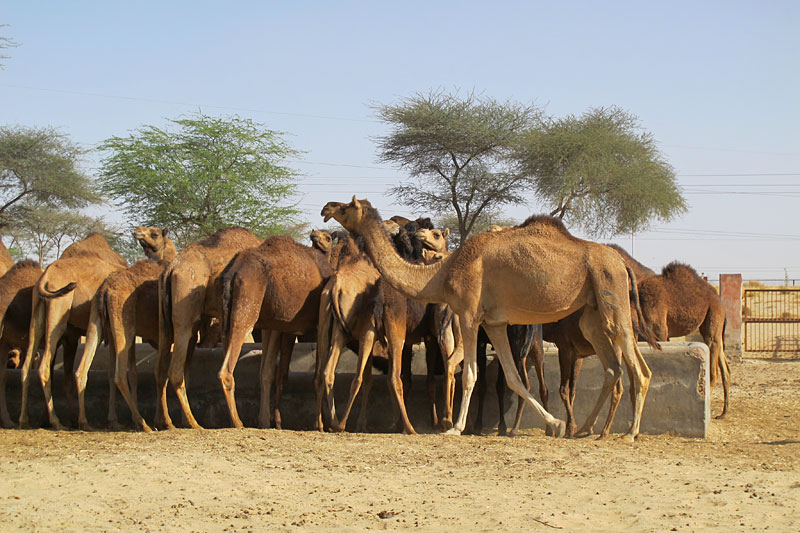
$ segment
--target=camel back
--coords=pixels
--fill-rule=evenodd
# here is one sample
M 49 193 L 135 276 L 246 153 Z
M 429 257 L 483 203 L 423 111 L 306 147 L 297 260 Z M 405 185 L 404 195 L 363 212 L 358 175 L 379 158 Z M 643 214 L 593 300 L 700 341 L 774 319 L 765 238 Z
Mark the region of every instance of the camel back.
M 63 259 L 88 255 L 94 255 L 109 263 L 116 264 L 127 267 L 128 265 L 127 261 L 110 247 L 106 239 L 98 233 L 91 233 L 85 239 L 76 242 L 67 247 L 61 255 L 59 259 Z

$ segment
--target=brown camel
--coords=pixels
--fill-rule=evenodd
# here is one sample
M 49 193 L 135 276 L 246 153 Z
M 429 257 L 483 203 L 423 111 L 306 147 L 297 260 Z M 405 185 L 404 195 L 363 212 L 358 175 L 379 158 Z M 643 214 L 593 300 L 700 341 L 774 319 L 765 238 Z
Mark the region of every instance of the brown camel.
M 316 229 L 311 231 L 310 237 L 313 247 L 320 251 L 327 256 L 330 256 L 333 246 L 333 238 L 330 232 L 326 230 Z
M 294 336 L 312 329 L 317 325 L 320 294 L 332 272 L 326 256 L 317 249 L 298 244 L 287 236 L 274 236 L 266 239 L 260 246 L 240 251 L 224 270 L 220 278 L 221 318 L 226 357 L 218 374 L 228 405 L 232 426 L 243 427 L 236 408 L 234 371 L 246 334 L 256 326 L 262 330 L 261 399 L 259 415 L 259 427 L 269 428 L 271 414 L 270 401 L 279 341 L 284 333 L 292 342 L 281 343 L 288 346 L 288 352 L 281 355 L 281 369 L 276 385 L 278 402 L 283 379 L 288 370 Z M 279 424 L 279 405 L 275 404 L 273 418 Z
M 725 322 L 725 311 L 721 300 L 715 289 L 700 277 L 692 267 L 678 262 L 672 262 L 663 268 L 661 275 L 651 277 L 639 283 L 639 290 L 642 310 L 645 319 L 652 327 L 659 340 L 666 341 L 671 337 L 679 337 L 687 335 L 698 328 L 710 351 L 710 385 L 712 390 L 721 374 L 723 386 L 724 400 L 723 410 L 717 418 L 723 418 L 727 414 L 729 398 L 729 367 L 724 351 L 723 341 Z
M 185 377 L 187 358 L 190 349 L 194 347 L 203 317 L 220 318 L 219 291 L 216 284 L 222 271 L 238 252 L 261 245 L 262 240 L 247 229 L 237 227 L 220 230 L 209 237 L 189 245 L 181 251 L 162 273 L 159 282 L 159 345 L 156 369 L 156 388 L 158 399 L 155 425 L 174 429 L 166 404 L 166 387 L 168 379 L 174 389 L 190 427 L 200 428 L 191 411 L 186 392 Z M 170 346 L 173 352 L 170 358 Z
M 4 275 L 5 273 L 13 267 L 15 263 L 8 250 L 0 238 L 0 276 Z
M 8 412 L 6 400 L 6 372 L 9 361 L 9 352 L 15 351 L 13 367 L 19 366 L 19 353 L 27 349 L 31 309 L 31 298 L 33 287 L 43 272 L 38 262 L 27 260 L 19 262 L 10 268 L 0 279 L 0 316 L 2 320 L 0 324 L 0 421 L 3 427 L 10 428 L 13 424 Z
M 51 391 L 51 363 L 55 355 L 56 347 L 63 335 L 67 335 L 64 352 L 64 366 L 65 380 L 69 382 L 68 401 L 71 420 L 74 407 L 73 391 L 75 387 L 73 369 L 75 354 L 79 337 L 85 333 L 88 323 L 92 298 L 103 281 L 110 273 L 127 267 L 125 260 L 110 248 L 105 238 L 98 234 L 92 234 L 85 239 L 69 246 L 58 260 L 47 267 L 35 286 L 33 293 L 28 347 L 22 369 L 22 397 L 20 417 L 20 427 L 29 427 L 27 400 L 31 365 L 42 338 L 44 336 L 44 349 L 39 368 L 39 376 L 43 387 L 46 405 L 51 426 L 55 429 L 64 429 L 55 412 Z
M 459 318 L 465 352 L 461 411 L 452 432 L 459 434 L 463 431 L 476 376 L 476 350 L 478 327 L 483 326 L 494 346 L 510 387 L 536 409 L 556 436 L 564 436 L 565 424 L 548 413 L 525 388 L 514 365 L 506 333 L 506 325 L 545 323 L 559 320 L 583 307 L 584 311 L 580 324 L 584 335 L 590 339 L 606 369 L 606 379 L 594 410 L 598 412 L 622 374 L 622 358 L 632 376 L 635 405 L 632 424 L 625 437 L 630 441 L 638 437 L 643 405 L 652 375 L 636 343 L 632 327 L 628 292 L 629 274 L 619 255 L 608 247 L 576 238 L 570 234 L 559 220 L 542 216 L 530 217 L 521 227 L 500 232 L 475 235 L 444 260 L 430 265 L 413 265 L 405 261 L 396 253 L 382 225 L 378 212 L 365 200 L 358 201 L 354 196 L 350 203 L 328 202 L 321 213 L 325 220 L 334 218 L 345 228 L 364 237 L 368 254 L 387 282 L 408 296 L 426 302 L 447 303 Z
M 138 226 L 133 233 L 147 257 L 128 268 L 111 273 L 100 286 L 92 302 L 83 355 L 76 376 L 79 412 L 79 428 L 86 430 L 92 430 L 86 417 L 84 398 L 89 369 L 96 353 L 97 346 L 104 337 L 109 341 L 109 394 L 108 421 L 111 428 L 119 428 L 116 410 L 116 390 L 119 390 L 129 407 L 136 425 L 145 431 L 151 431 L 136 408 L 137 377 L 135 363 L 135 338 L 137 334 L 155 347 L 158 342 L 158 278 L 170 260 L 175 258 L 177 252 L 165 229 Z
M 414 433 L 405 411 L 404 391 L 410 385 L 401 383 L 401 374 L 410 377 L 411 344 L 425 340 L 428 369 L 428 389 L 433 421 L 437 423 L 435 404 L 434 358 L 439 351 L 449 355 L 453 348 L 452 332 L 440 335 L 437 307 L 411 301 L 380 280 L 378 272 L 360 250 L 354 250 L 331 280 L 322 295 L 318 343 L 318 368 L 315 382 L 317 391 L 318 409 L 317 427 L 322 428 L 322 397 L 327 399 L 332 430 L 343 431 L 356 398 L 363 383 L 362 404 L 357 428 L 364 431 L 366 425 L 366 403 L 371 381 L 371 356 L 384 356 L 387 349 L 392 371 L 391 384 L 397 400 L 397 406 L 404 432 Z M 348 403 L 341 420 L 336 422 L 332 391 L 339 356 L 348 338 L 357 342 L 357 370 L 351 385 Z M 384 221 L 384 227 L 395 235 L 397 249 L 413 255 L 418 234 L 408 237 L 406 229 L 391 221 Z M 440 239 L 434 244 L 442 250 L 446 250 L 446 240 Z M 397 241 L 409 240 L 408 245 L 400 245 Z M 388 346 L 383 346 L 384 338 Z
M 588 419 L 578 432 L 573 409 L 576 392 L 576 384 L 582 367 L 583 359 L 595 353 L 593 346 L 583 335 L 580 328 L 581 310 L 554 323 L 543 325 L 543 339 L 556 345 L 559 353 L 560 379 L 559 393 L 567 414 L 567 437 L 592 435 L 595 419 Z M 632 273 L 630 277 L 638 282 L 655 275 L 653 271 L 637 261 L 622 248 L 613 244 L 606 245 L 618 253 Z M 634 331 L 653 348 L 660 349 L 656 338 L 645 320 L 636 313 L 632 314 Z M 612 397 L 607 418 L 600 435 L 602 438 L 608 434 L 623 391 L 621 381 L 612 393 Z M 639 294 L 630 286 L 632 309 L 641 309 L 638 304 Z

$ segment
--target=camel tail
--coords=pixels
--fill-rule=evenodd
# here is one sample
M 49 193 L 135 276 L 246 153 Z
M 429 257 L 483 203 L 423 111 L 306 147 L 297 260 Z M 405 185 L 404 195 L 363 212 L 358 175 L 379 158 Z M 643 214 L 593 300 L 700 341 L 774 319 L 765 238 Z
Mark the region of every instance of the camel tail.
M 37 290 L 41 297 L 49 299 L 56 298 L 66 295 L 74 290 L 77 285 L 77 282 L 71 282 L 61 288 L 53 289 L 49 287 L 48 269 L 42 275 L 37 285 Z
M 529 353 L 533 345 L 540 337 L 540 333 L 542 330 L 542 326 L 537 324 L 538 325 L 528 325 L 524 327 L 526 328 L 525 335 L 525 339 L 523 344 L 522 349 L 519 355 L 522 357 L 526 357 Z
M 445 305 L 441 314 L 439 324 L 438 332 L 438 337 L 439 345 L 442 346 L 445 344 L 446 331 L 452 324 L 454 315 L 449 305 Z
M 661 351 L 662 349 L 654 332 L 645 318 L 641 308 L 636 278 L 634 272 L 630 267 L 626 266 L 627 271 L 630 279 L 631 287 L 629 295 L 631 304 L 631 311 L 636 313 L 637 320 L 632 321 L 634 328 L 634 333 L 637 337 L 645 340 L 646 343 L 654 349 Z
M 159 334 L 161 339 L 172 339 L 173 335 L 172 314 L 172 294 L 171 289 L 173 268 L 171 264 L 166 267 L 159 280 L 159 303 L 160 315 L 159 320 L 160 330 Z M 165 342 L 160 339 L 159 342 Z
M 232 260 L 222 273 L 221 278 L 221 331 L 223 346 L 227 346 L 230 337 L 231 317 L 234 283 L 236 273 L 230 273 L 228 268 L 233 262 Z
M 340 298 L 341 296 L 341 291 L 335 291 L 335 284 L 330 293 L 331 306 L 333 317 L 347 337 L 354 338 L 353 334 L 342 314 Z

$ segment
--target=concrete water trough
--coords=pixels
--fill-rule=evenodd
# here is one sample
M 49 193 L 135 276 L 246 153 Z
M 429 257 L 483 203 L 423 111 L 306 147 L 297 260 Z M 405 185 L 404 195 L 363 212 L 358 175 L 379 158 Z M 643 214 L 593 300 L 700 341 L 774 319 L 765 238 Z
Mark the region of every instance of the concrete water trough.
M 655 352 L 643 344 L 639 344 L 653 375 L 643 414 L 641 432 L 647 434 L 669 434 L 702 438 L 706 437 L 710 416 L 708 348 L 702 343 L 662 343 L 663 351 Z M 194 414 L 200 424 L 209 428 L 229 427 L 227 408 L 217 376 L 222 360 L 222 350 L 218 348 L 196 350 L 188 378 L 188 393 Z M 316 406 L 313 385 L 315 347 L 314 343 L 298 343 L 295 347 L 289 378 L 284 394 L 282 406 L 283 427 L 287 429 L 313 429 Z M 260 345 L 246 344 L 235 371 L 237 404 L 244 425 L 255 426 L 258 412 L 258 381 Z M 103 348 L 97 355 L 90 373 L 86 396 L 88 418 L 95 427 L 105 428 L 108 398 L 107 356 Z M 424 346 L 415 350 L 414 375 L 408 403 L 409 416 L 418 432 L 436 432 L 430 423 L 425 372 Z M 603 373 L 598 357 L 590 357 L 585 360 L 578 384 L 575 412 L 579 426 L 594 405 L 602 383 Z M 139 408 L 146 420 L 151 421 L 155 411 L 153 368 L 155 353 L 151 346 L 139 344 L 137 348 Z M 368 421 L 371 431 L 391 431 L 393 410 L 385 376 L 375 375 L 370 397 Z M 558 392 L 560 376 L 557 352 L 551 348 L 546 350 L 545 373 L 550 394 L 549 409 L 552 414 L 563 419 L 564 411 Z M 342 355 L 335 389 L 336 405 L 340 412 L 345 407 L 356 356 L 348 351 Z M 492 360 L 487 367 L 487 390 L 484 420 L 485 431 L 497 426 L 497 400 L 494 387 L 497 362 Z M 34 377 L 31 384 L 30 417 L 33 425 L 48 426 L 38 375 Z M 613 434 L 627 431 L 631 418 L 628 378 L 623 377 L 625 392 L 612 429 Z M 10 370 L 7 381 L 7 398 L 12 419 L 17 420 L 20 400 L 20 379 L 18 370 Z M 63 423 L 67 421 L 67 409 L 62 389 L 63 373 L 59 364 L 54 373 L 54 393 L 56 409 Z M 532 409 L 526 408 L 522 427 L 545 427 Z M 512 424 L 517 400 L 507 391 L 505 416 L 508 424 Z M 180 409 L 174 394 L 168 390 L 170 412 L 176 424 L 181 420 Z M 118 394 L 117 409 L 121 423 L 130 423 L 130 413 Z M 438 409 L 441 414 L 442 390 L 439 376 L 437 388 Z M 604 406 L 595 429 L 601 429 L 607 410 Z M 534 396 L 539 398 L 534 372 L 530 369 Z M 358 400 L 347 429 L 356 422 L 359 404 Z M 460 401 L 460 373 L 455 401 Z M 470 405 L 475 409 L 477 398 L 476 392 Z

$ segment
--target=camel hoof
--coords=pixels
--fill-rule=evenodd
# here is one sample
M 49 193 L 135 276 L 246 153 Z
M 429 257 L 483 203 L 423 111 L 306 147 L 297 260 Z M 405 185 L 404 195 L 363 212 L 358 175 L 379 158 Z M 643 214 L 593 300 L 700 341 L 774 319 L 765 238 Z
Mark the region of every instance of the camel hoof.
M 56 422 L 51 422 L 51 429 L 55 430 L 56 431 L 66 431 L 69 429 L 65 426 L 63 425 L 58 421 L 54 421 Z
M 506 436 L 508 435 L 507 428 L 503 427 L 504 428 L 498 428 L 498 436 Z
M 153 431 L 146 423 L 142 422 L 141 427 L 142 431 L 146 433 L 152 433 Z
M 726 419 L 727 417 L 727 412 L 723 412 L 715 417 L 715 419 L 720 420 Z
M 83 421 L 85 422 L 79 422 L 78 426 L 81 431 L 88 432 L 92 432 L 96 430 L 89 424 L 90 423 Z
M 556 420 L 556 422 L 548 427 L 551 431 L 551 436 L 555 438 L 563 438 L 566 433 L 566 423 L 561 420 Z
M 443 432 L 446 432 L 453 428 L 453 425 L 452 420 L 446 419 L 442 419 L 440 422 L 440 426 Z
M 443 433 L 443 434 L 448 435 L 461 435 L 461 431 L 454 427 L 451 428 Z
M 621 437 L 621 441 L 622 440 L 629 443 L 634 443 L 637 438 L 637 437 L 630 433 L 627 433 L 622 436 Z
M 27 420 L 22 421 L 22 419 L 19 423 L 19 429 L 32 429 L 32 427 L 29 421 Z
M 109 421 L 108 426 L 111 431 L 122 431 L 126 428 L 116 420 L 112 421 Z

